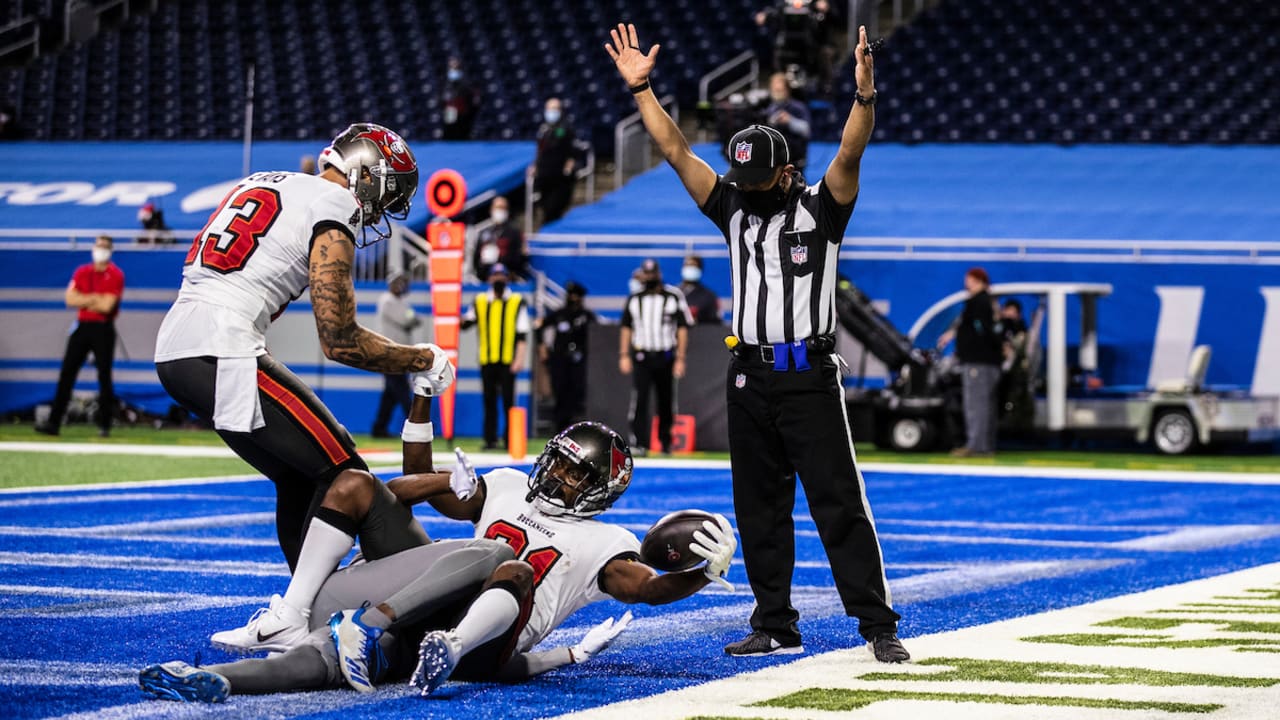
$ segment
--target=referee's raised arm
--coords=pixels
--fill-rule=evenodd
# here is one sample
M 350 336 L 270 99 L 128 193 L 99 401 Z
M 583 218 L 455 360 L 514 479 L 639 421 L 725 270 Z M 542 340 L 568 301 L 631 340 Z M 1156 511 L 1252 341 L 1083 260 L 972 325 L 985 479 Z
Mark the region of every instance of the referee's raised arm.
M 839 148 L 828 168 L 823 182 L 839 204 L 848 204 L 856 198 L 858 191 L 861 158 L 871 136 L 874 125 L 874 105 L 876 97 L 873 73 L 873 58 L 869 49 L 865 26 L 860 26 L 858 43 L 855 49 L 855 77 L 857 88 L 850 114 L 843 129 Z
M 689 194 L 699 207 L 704 205 L 717 181 L 717 174 L 704 161 L 693 153 L 686 138 L 658 101 L 648 81 L 649 75 L 654 67 L 660 46 L 654 44 L 647 53 L 641 52 L 635 25 L 619 23 L 616 28 L 610 29 L 611 41 L 604 44 L 619 73 L 635 97 L 646 130 L 657 144 L 667 161 L 677 173 Z

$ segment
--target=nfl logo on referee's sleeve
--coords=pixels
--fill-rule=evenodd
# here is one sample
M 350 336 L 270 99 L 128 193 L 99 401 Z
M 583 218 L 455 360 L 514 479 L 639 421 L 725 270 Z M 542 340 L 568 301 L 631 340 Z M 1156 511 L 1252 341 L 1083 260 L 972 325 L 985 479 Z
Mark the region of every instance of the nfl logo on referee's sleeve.
M 740 142 L 735 147 L 735 161 L 739 163 L 745 163 L 750 161 L 752 156 L 752 143 L 748 142 Z
M 746 381 L 746 376 L 742 373 L 738 373 L 735 378 L 735 387 L 739 389 L 744 388 Z
M 807 245 L 797 245 L 791 247 L 790 254 L 792 263 L 798 265 L 805 264 L 807 261 Z

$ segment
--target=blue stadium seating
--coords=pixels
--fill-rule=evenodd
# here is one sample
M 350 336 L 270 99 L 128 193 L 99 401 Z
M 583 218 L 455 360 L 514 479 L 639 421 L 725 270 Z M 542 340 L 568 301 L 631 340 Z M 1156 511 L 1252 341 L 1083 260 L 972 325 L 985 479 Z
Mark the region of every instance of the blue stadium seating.
M 638 22 L 644 42 L 661 42 L 664 54 L 653 84 L 660 94 L 675 93 L 686 108 L 696 99 L 697 79 L 712 67 L 753 46 L 757 31 L 750 16 L 766 0 L 567 0 L 553 4 L 532 0 L 397 0 L 360 4 L 331 0 L 189 0 L 161 2 L 154 13 L 133 16 L 84 44 L 0 72 L 0 102 L 17 106 L 19 123 L 33 139 L 236 139 L 242 135 L 246 66 L 255 65 L 255 136 L 264 139 L 315 139 L 331 136 L 353 118 L 376 118 L 415 139 L 439 137 L 443 73 L 448 55 L 459 55 L 484 101 L 473 132 L 476 139 L 531 138 L 546 96 L 562 95 L 575 128 L 605 153 L 611 149 L 613 124 L 634 107 L 601 49 L 604 31 L 618 19 Z M 875 133 L 878 142 L 1277 143 L 1280 134 L 1280 3 L 1263 0 L 1133 0 L 1123 3 L 1067 3 L 1051 0 L 992 3 L 985 0 L 951 0 L 937 4 L 894 33 L 877 56 L 877 82 L 883 105 Z M 853 67 L 847 59 L 837 71 L 836 101 L 814 103 L 815 140 L 835 140 L 847 114 L 853 90 Z M 11 0 L 0 5 L 0 17 L 35 12 L 51 4 L 37 0 Z
M 665 56 L 653 83 L 660 94 L 676 92 L 687 106 L 696 100 L 697 81 L 707 70 L 749 47 L 755 31 L 751 13 L 762 0 L 572 0 L 551 5 L 537 0 L 398 0 L 361 4 L 329 0 L 285 0 L 269 3 L 250 0 L 162 2 L 154 13 L 131 17 L 88 42 L 36 60 L 24 68 L 0 70 L 0 87 L 18 108 L 19 122 L 32 139 L 233 139 L 241 137 L 247 65 L 255 65 L 255 136 L 264 139 L 315 139 L 333 135 L 354 118 L 375 118 L 413 138 L 437 138 L 442 121 L 441 94 L 447 57 L 462 57 L 470 79 L 484 97 L 474 130 L 475 139 L 529 138 L 535 133 L 546 97 L 561 95 L 579 133 L 596 141 L 598 151 L 610 149 L 613 125 L 634 106 L 601 48 L 607 29 L 620 19 L 638 22 L 645 42 L 662 42 Z
M 983 0 L 950 0 L 928 10 L 894 34 L 876 58 L 877 88 L 888 111 L 878 115 L 875 140 L 913 142 L 1195 143 L 1272 144 L 1280 141 L 1280 121 L 1274 113 L 1280 85 L 1280 4 L 1263 0 L 1133 0 L 1123 3 L 1071 3 L 1058 0 L 1025 0 L 1015 3 L 994 3 Z M 854 87 L 852 66 L 846 63 L 839 73 L 839 118 L 845 116 Z M 819 137 L 834 140 L 839 128 L 819 123 Z

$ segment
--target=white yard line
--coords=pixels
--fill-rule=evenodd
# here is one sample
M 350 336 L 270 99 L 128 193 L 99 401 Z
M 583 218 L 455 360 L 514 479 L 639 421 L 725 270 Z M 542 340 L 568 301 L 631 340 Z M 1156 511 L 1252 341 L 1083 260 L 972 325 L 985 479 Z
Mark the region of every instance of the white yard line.
M 258 596 L 232 596 L 204 595 L 175 592 L 157 592 L 141 590 L 113 590 L 67 586 L 0 584 L 0 593 L 12 600 L 21 597 L 50 599 L 45 604 L 32 607 L 9 607 L 5 612 L 7 617 L 40 617 L 59 618 L 67 616 L 65 609 L 60 607 L 66 599 L 76 600 L 76 612 L 79 616 L 96 617 L 135 617 L 140 615 L 202 610 L 211 608 L 262 605 L 263 599 Z
M 951 464 L 864 462 L 859 467 L 865 472 L 892 474 L 1054 478 L 1073 480 L 1109 480 L 1151 482 L 1196 482 L 1220 484 L 1280 485 L 1280 473 L 1108 469 L 1061 467 L 998 466 Z M 136 444 L 113 444 L 9 441 L 0 443 L 0 452 L 15 451 L 83 454 L 114 454 L 183 457 L 236 457 L 229 448 L 218 446 L 167 446 Z M 727 460 L 647 458 L 636 459 L 637 469 L 701 469 L 728 470 L 730 466 Z M 531 464 L 536 458 L 531 455 L 519 460 L 503 453 L 473 453 L 468 456 L 481 468 Z M 381 470 L 394 469 L 401 461 L 401 453 L 396 451 L 375 451 L 360 453 L 371 465 L 377 464 Z M 96 487 L 82 485 L 0 490 L 4 492 L 56 491 L 71 487 Z M 152 481 L 156 483 L 192 483 L 190 479 L 171 481 Z M 442 453 L 440 468 L 448 465 L 447 453 Z M 138 486 L 131 483 L 103 484 L 118 487 Z
M 25 566 L 91 568 L 98 570 L 122 570 L 132 572 L 168 572 L 219 576 L 226 575 L 280 577 L 291 577 L 287 565 L 282 562 L 273 562 L 202 560 L 167 558 L 142 555 L 114 555 L 83 553 L 50 553 L 6 552 L 0 551 L 0 565 Z

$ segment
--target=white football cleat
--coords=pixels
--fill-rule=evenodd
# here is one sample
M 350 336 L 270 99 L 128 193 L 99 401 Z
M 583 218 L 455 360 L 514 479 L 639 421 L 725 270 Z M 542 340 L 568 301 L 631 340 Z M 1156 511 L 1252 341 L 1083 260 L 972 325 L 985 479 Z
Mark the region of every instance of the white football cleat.
M 215 672 L 192 666 L 179 661 L 149 666 L 139 673 L 139 685 L 144 692 L 163 700 L 190 702 L 223 703 L 230 692 L 230 685 L 226 678 Z
M 299 610 L 285 602 L 278 593 L 271 597 L 268 608 L 258 608 L 244 627 L 215 633 L 211 637 L 211 643 L 215 646 L 230 652 L 244 654 L 261 651 L 284 652 L 302 643 L 310 632 L 308 620 L 309 612 Z
M 456 667 L 462 655 L 461 643 L 452 633 L 445 631 L 434 631 L 427 634 L 420 645 L 419 662 L 410 680 L 412 686 L 419 689 L 422 697 L 426 697 L 446 681 Z

